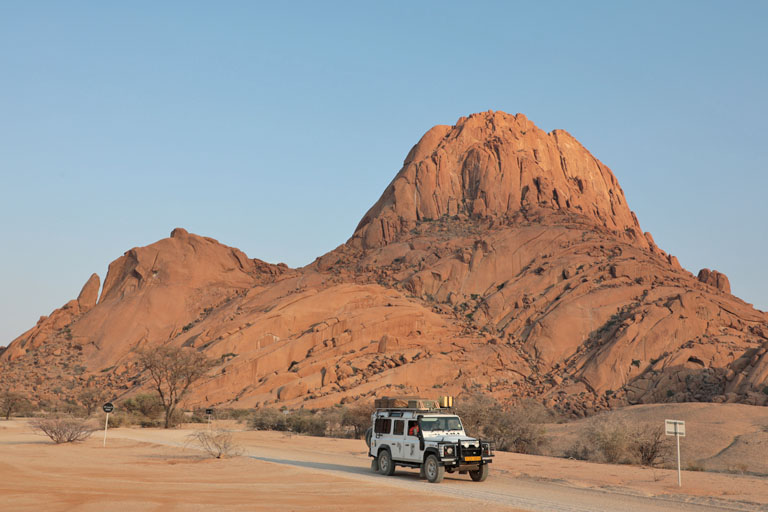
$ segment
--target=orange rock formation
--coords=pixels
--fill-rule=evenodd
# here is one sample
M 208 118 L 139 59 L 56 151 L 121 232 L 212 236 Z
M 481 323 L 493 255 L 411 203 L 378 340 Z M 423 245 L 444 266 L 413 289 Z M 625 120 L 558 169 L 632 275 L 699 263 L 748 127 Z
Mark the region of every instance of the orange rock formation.
M 48 396 L 65 381 L 68 389 L 105 385 L 124 396 L 146 388 L 146 379 L 134 364 L 137 347 L 168 343 L 204 351 L 220 363 L 193 391 L 192 404 L 228 404 L 240 407 L 279 403 L 294 407 L 320 407 L 397 392 L 431 395 L 483 391 L 511 401 L 528 396 L 575 415 L 624 404 L 675 401 L 721 401 L 765 404 L 768 373 L 768 316 L 731 295 L 727 276 L 704 268 L 697 277 L 681 268 L 676 258 L 658 249 L 649 233 L 643 233 L 613 174 L 565 131 L 542 132 L 522 115 L 488 112 L 460 119 L 455 126 L 432 127 L 409 153 L 400 172 L 361 221 L 350 240 L 301 270 L 250 259 L 238 250 L 176 228 L 169 238 L 129 252 L 111 264 L 97 304 L 98 276 L 92 276 L 76 301 L 71 301 L 12 342 L 0 358 L 0 377 L 10 386 Z

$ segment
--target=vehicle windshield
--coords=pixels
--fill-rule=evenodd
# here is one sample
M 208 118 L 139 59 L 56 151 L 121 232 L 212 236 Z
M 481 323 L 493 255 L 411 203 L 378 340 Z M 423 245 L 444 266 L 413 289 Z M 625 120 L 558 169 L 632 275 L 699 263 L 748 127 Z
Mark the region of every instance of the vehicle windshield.
M 424 432 L 441 431 L 459 431 L 463 429 L 459 418 L 455 416 L 445 416 L 443 417 L 422 417 L 420 420 L 421 427 Z

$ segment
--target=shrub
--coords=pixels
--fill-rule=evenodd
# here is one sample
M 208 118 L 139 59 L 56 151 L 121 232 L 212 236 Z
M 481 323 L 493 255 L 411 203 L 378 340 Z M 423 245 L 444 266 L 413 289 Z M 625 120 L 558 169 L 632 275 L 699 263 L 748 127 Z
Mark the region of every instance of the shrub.
M 476 437 L 481 435 L 483 426 L 489 423 L 491 414 L 493 410 L 499 407 L 498 403 L 492 397 L 481 394 L 476 394 L 456 401 L 455 412 L 460 416 L 467 435 Z
M 461 418 L 468 435 L 490 440 L 497 450 L 529 454 L 540 453 L 546 442 L 545 430 L 541 424 L 553 420 L 553 415 L 542 405 L 533 401 L 524 401 L 506 410 L 492 397 L 482 394 L 478 394 L 457 402 L 455 410 Z
M 327 428 L 327 423 L 325 419 L 322 415 L 303 410 L 300 410 L 288 415 L 288 425 L 290 430 L 296 433 L 317 436 L 324 436 Z
M 253 409 L 239 409 L 228 408 L 224 409 L 215 409 L 214 414 L 215 419 L 228 419 L 235 420 L 239 422 L 246 421 L 253 412 Z M 204 413 L 204 410 L 201 411 Z M 207 422 L 207 415 L 206 420 Z
M 484 437 L 490 438 L 497 450 L 508 451 L 526 454 L 535 454 L 540 452 L 546 441 L 544 428 L 540 425 L 525 420 L 513 412 L 501 412 L 492 416 L 490 423 L 484 427 Z
M 586 431 L 586 440 L 589 445 L 593 446 L 599 460 L 610 463 L 631 463 L 629 448 L 630 440 L 629 429 L 626 423 L 613 419 L 601 418 L 591 421 Z M 596 458 L 594 456 L 589 459 Z
M 106 390 L 95 388 L 89 388 L 83 390 L 77 395 L 77 399 L 84 409 L 85 416 L 90 417 L 93 412 L 99 410 L 100 406 L 104 404 L 109 397 Z
M 197 408 L 189 412 L 183 413 L 185 423 L 208 423 L 208 416 L 203 408 Z M 212 415 L 212 419 L 217 419 L 218 414 Z
M 251 419 L 250 428 L 254 430 L 264 430 L 285 431 L 289 430 L 287 419 L 286 415 L 282 412 L 275 409 L 267 408 L 263 408 L 255 411 Z
M 355 438 L 355 427 L 345 423 L 345 416 L 349 409 L 340 405 L 333 408 L 321 410 L 319 413 L 326 425 L 325 436 L 337 438 Z M 363 434 L 368 426 L 363 429 Z
M 121 402 L 121 408 L 136 417 L 136 423 L 146 423 L 156 421 L 163 412 L 163 406 L 159 397 L 155 394 L 140 394 Z
M 670 445 L 666 441 L 666 436 L 663 426 L 654 426 L 646 424 L 635 426 L 631 432 L 631 439 L 630 449 L 633 454 L 639 459 L 639 463 L 644 466 L 654 467 L 660 465 L 670 453 Z
M 590 460 L 592 454 L 592 450 L 583 441 L 579 440 L 578 442 L 571 447 L 565 450 L 564 455 L 565 458 L 580 460 Z
M 600 462 L 628 464 L 637 464 L 654 467 L 660 465 L 666 458 L 669 453 L 670 447 L 666 441 L 663 427 L 646 424 L 635 424 L 609 417 L 596 417 L 589 424 L 576 444 L 565 452 L 566 457 Z
M 217 458 L 223 458 L 240 455 L 243 450 L 233 441 L 231 433 L 219 430 L 211 432 L 205 431 L 196 431 L 188 436 L 189 441 L 196 443 L 206 452 L 211 456 Z
M 12 414 L 30 410 L 31 406 L 26 396 L 26 395 L 8 390 L 4 390 L 0 395 L 0 412 L 6 420 L 9 420 Z
M 122 426 L 130 426 L 133 422 L 133 418 L 128 414 L 122 411 L 111 413 L 106 421 L 107 421 L 109 428 L 118 428 Z
M 353 436 L 357 439 L 361 438 L 372 423 L 371 417 L 374 409 L 372 404 L 365 405 L 360 404 L 350 407 L 344 408 L 341 420 L 341 425 L 347 427 L 353 427 Z
M 334 411 L 317 413 L 308 410 L 286 411 L 285 412 L 267 408 L 263 409 L 258 409 L 253 415 L 249 425 L 251 429 L 256 430 L 288 431 L 300 434 L 304 434 L 316 436 L 325 436 L 329 428 L 329 423 L 337 423 L 339 419 L 334 417 Z
M 41 432 L 47 436 L 57 444 L 83 441 L 89 437 L 95 431 L 83 420 L 74 418 L 60 417 L 38 419 L 31 424 L 32 428 Z

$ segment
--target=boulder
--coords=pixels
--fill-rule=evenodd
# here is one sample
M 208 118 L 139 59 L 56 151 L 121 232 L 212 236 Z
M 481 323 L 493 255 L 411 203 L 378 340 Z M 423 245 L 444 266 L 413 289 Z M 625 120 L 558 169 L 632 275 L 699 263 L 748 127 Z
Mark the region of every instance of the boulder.
M 98 299 L 100 287 L 100 279 L 98 275 L 93 273 L 82 288 L 77 300 L 81 312 L 86 312 L 93 308 L 96 304 Z
M 714 270 L 704 268 L 699 271 L 698 276 L 699 281 L 714 287 L 729 294 L 731 290 L 729 281 L 726 275 Z

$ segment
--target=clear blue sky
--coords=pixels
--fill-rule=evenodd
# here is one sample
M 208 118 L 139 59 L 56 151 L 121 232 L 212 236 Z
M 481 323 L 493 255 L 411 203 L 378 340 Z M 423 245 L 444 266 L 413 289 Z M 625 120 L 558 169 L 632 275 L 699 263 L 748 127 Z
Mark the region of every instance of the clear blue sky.
M 155 242 L 178 226 L 240 248 L 250 256 L 300 267 L 343 242 L 399 169 L 408 150 L 432 124 L 453 124 L 459 116 L 490 109 L 524 113 L 544 130 L 566 129 L 615 172 L 644 229 L 694 273 L 705 266 L 726 272 L 736 295 L 768 310 L 767 222 L 768 2 L 477 2 L 292 2 L 50 2 L 0 1 L 0 346 L 76 295 L 92 271 L 104 278 L 108 263 L 130 248 Z

